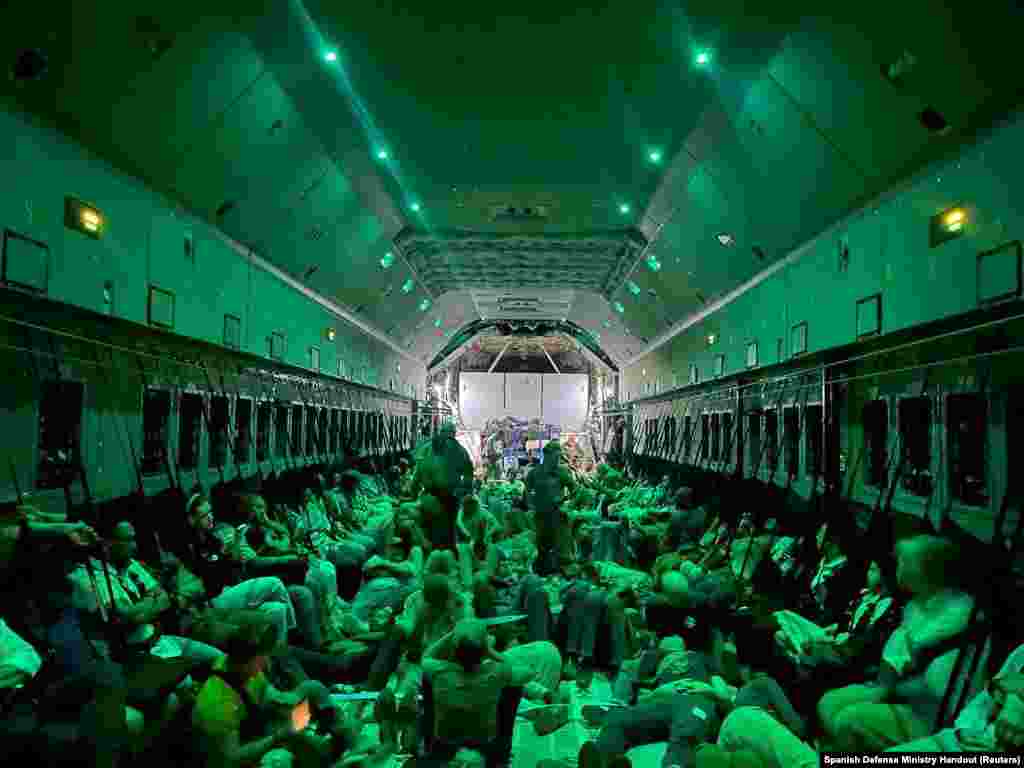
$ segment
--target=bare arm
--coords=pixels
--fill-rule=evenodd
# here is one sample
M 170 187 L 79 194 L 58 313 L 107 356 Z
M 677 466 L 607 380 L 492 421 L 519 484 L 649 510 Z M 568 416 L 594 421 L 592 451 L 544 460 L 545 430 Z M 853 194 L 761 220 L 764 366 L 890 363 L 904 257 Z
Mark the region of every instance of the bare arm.
M 283 725 L 266 737 L 243 744 L 240 741 L 240 733 L 236 731 L 222 739 L 214 742 L 223 760 L 223 764 L 233 767 L 257 763 L 263 756 L 277 745 L 291 736 L 291 729 Z

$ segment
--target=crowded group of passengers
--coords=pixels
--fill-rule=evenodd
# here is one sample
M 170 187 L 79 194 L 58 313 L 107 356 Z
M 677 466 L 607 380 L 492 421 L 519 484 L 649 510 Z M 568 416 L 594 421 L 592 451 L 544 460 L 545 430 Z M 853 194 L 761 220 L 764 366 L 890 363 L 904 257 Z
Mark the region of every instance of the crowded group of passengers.
M 247 766 L 534 765 L 528 756 L 512 755 L 516 722 L 547 738 L 579 716 L 593 735 L 572 759 L 585 768 L 629 765 L 629 750 L 665 741 L 663 766 L 811 766 L 823 750 L 1017 751 L 1024 743 L 1024 645 L 974 630 L 988 619 L 955 543 L 922 528 L 878 541 L 854 520 L 817 521 L 812 528 L 779 509 L 734 510 L 719 497 L 697 498 L 692 488 L 646 484 L 608 463 L 582 474 L 563 462 L 558 441 L 549 442 L 536 466 L 485 481 L 448 425 L 385 473 L 364 458 L 298 476 L 180 494 L 177 508 L 159 510 L 142 498 L 127 499 L 120 515 L 44 512 L 27 500 L 1 508 L 0 547 L 4 588 L 0 614 L 0 754 L 12 765 L 46 764 Z M 591 690 L 597 674 L 608 679 L 611 695 L 579 710 L 573 690 Z

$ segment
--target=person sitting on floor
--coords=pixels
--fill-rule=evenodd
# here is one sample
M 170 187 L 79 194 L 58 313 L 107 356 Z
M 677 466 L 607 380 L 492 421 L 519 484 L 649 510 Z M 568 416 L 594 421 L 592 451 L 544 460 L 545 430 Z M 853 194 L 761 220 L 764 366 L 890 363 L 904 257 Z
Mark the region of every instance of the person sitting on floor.
M 663 768 L 695 768 L 698 745 L 710 743 L 728 733 L 725 744 L 730 745 L 732 728 L 726 729 L 726 724 L 744 719 L 749 712 L 757 710 L 766 716 L 765 733 L 783 732 L 799 743 L 805 732 L 806 726 L 775 681 L 766 677 L 757 677 L 738 690 L 716 675 L 708 682 L 686 679 L 673 683 L 670 691 L 661 693 L 631 707 L 588 707 L 584 709 L 584 718 L 601 729 L 596 741 L 589 741 L 579 750 L 579 768 L 603 768 L 621 761 L 629 749 L 666 740 L 669 745 L 662 762 Z
M 990 752 L 1024 747 L 1024 720 L 1020 719 L 1024 711 L 1013 705 L 1007 710 L 1006 705 L 1011 696 L 1024 696 L 1024 645 L 1019 645 L 1007 658 L 988 686 L 967 703 L 952 726 L 927 737 L 889 748 L 888 752 Z M 997 733 L 997 727 L 1005 731 L 1001 734 Z
M 225 640 L 227 656 L 215 664 L 214 670 L 197 694 L 190 717 L 199 754 L 205 756 L 204 765 L 208 768 L 257 764 L 263 768 L 291 764 L 292 753 L 297 749 L 314 750 L 326 758 L 332 753 L 336 756 L 354 743 L 356 732 L 344 722 L 330 704 L 327 691 L 321 684 L 312 681 L 291 692 L 278 691 L 267 679 L 266 672 L 269 657 L 278 645 L 274 626 L 263 614 L 251 611 L 240 611 L 232 614 L 233 629 Z M 304 746 L 296 743 L 309 724 L 313 706 L 322 711 L 327 726 L 333 731 L 329 738 L 321 738 L 306 734 Z
M 895 609 L 893 598 L 885 589 L 879 564 L 873 561 L 867 571 L 866 584 L 850 606 L 842 625 L 835 624 L 822 628 L 802 616 L 791 611 L 779 611 L 775 615 L 780 627 L 776 635 L 776 642 L 784 654 L 800 668 L 820 666 L 834 667 L 844 666 L 855 659 L 878 659 L 883 644 L 898 624 L 898 613 Z
M 432 726 L 435 754 L 443 754 L 447 760 L 461 747 L 473 747 L 484 753 L 490 766 L 508 762 L 511 752 L 512 722 L 508 722 L 509 713 L 514 723 L 514 709 L 499 716 L 499 703 L 505 688 L 522 688 L 522 697 L 547 703 L 554 701 L 561 663 L 556 649 L 549 643 L 537 643 L 536 654 L 526 645 L 500 655 L 481 620 L 463 620 L 424 652 L 424 672 L 430 682 L 434 715 Z
M 957 570 L 957 549 L 949 540 L 925 535 L 902 540 L 897 546 L 897 581 L 913 596 L 904 611 L 902 622 L 886 641 L 882 658 L 882 669 L 877 680 L 871 683 L 847 686 L 830 691 L 823 696 L 818 705 L 819 720 L 829 743 L 844 751 L 882 750 L 900 743 L 928 736 L 955 667 L 959 649 L 953 648 L 935 659 L 933 650 L 965 631 L 975 600 L 960 589 Z M 914 671 L 924 665 L 923 673 Z

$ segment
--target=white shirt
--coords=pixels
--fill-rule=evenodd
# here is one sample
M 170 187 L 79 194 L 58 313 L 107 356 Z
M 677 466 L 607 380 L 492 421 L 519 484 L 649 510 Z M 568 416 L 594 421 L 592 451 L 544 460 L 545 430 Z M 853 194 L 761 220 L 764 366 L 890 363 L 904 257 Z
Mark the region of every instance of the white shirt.
M 68 576 L 72 586 L 72 605 L 85 613 L 95 614 L 100 613 L 100 603 L 108 613 L 111 606 L 111 587 L 115 604 L 119 606 L 130 606 L 161 587 L 159 583 L 137 560 L 132 560 L 121 570 L 113 564 L 109 564 L 110 585 L 109 589 L 103 564 L 95 558 L 90 558 L 95 581 L 91 580 L 85 564 L 77 566 Z M 152 624 L 143 624 L 134 628 L 125 639 L 130 644 L 142 643 L 152 637 L 156 630 Z

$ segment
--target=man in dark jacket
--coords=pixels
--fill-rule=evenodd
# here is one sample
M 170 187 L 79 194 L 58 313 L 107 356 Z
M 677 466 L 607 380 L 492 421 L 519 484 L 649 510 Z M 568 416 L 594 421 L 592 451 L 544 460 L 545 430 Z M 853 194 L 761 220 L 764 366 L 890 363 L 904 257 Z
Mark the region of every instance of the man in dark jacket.
M 423 443 L 416 450 L 416 474 L 418 483 L 423 491 L 435 497 L 441 505 L 445 523 L 442 529 L 430 533 L 434 549 L 455 549 L 455 531 L 456 517 L 461 498 L 471 492 L 473 484 L 473 464 L 468 452 L 455 438 L 455 425 L 447 422 L 431 440 Z
M 543 448 L 543 463 L 532 469 L 526 479 L 526 489 L 529 506 L 533 510 L 537 534 L 537 546 L 538 554 L 535 570 L 538 575 L 545 576 L 557 573 L 559 569 L 559 536 L 561 524 L 561 503 L 565 492 L 575 493 L 575 482 L 568 468 L 561 464 L 561 446 L 557 441 L 550 441 Z

